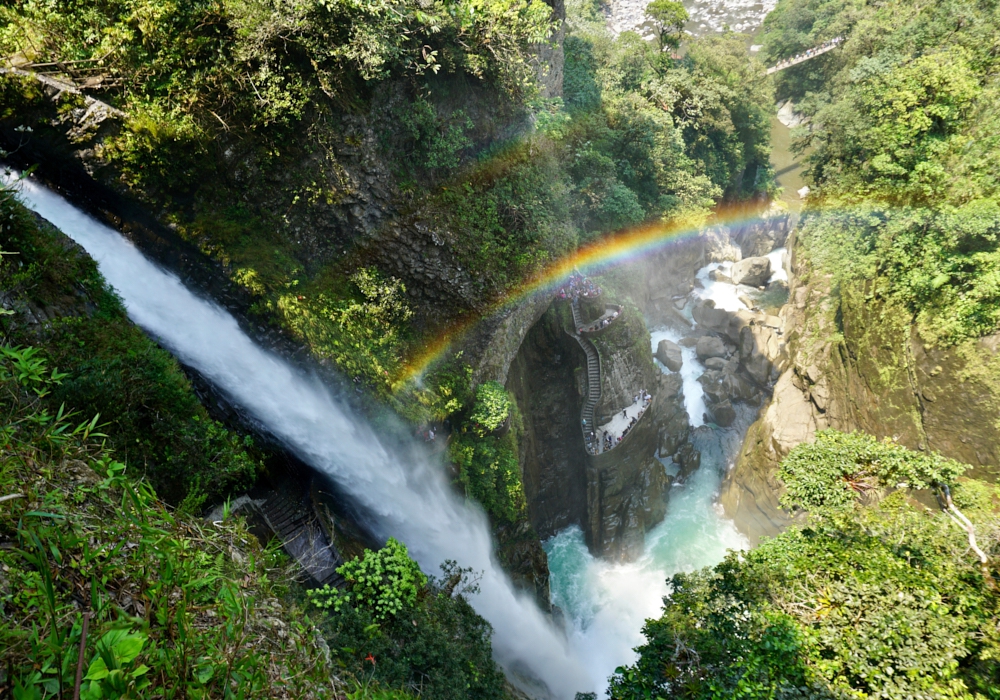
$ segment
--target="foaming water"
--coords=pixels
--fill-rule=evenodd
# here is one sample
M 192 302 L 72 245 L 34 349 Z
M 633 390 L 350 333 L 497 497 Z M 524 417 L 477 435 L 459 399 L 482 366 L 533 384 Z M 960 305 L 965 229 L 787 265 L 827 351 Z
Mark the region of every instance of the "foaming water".
M 775 249 L 765 256 L 771 261 L 772 274 L 768 282 L 783 281 L 788 282 L 788 275 L 786 267 L 787 255 L 787 249 L 783 247 Z
M 702 287 L 694 289 L 693 296 L 699 299 L 710 299 L 714 301 L 716 308 L 731 312 L 745 310 L 749 308 L 738 298 L 739 288 L 735 284 L 712 280 L 709 276 L 710 272 L 717 271 L 727 276 L 731 276 L 733 262 L 713 263 L 700 269 L 695 278 L 701 282 Z
M 682 377 L 685 408 L 689 417 L 689 422 L 692 427 L 697 427 L 704 424 L 704 416 L 707 409 L 702 388 L 697 378 L 705 371 L 704 366 L 698 361 L 695 347 L 686 347 L 682 345 L 681 350 L 683 362 L 679 373 Z M 685 334 L 672 328 L 659 328 L 651 331 L 651 345 L 654 355 L 660 341 L 666 339 L 678 344 Z M 664 372 L 669 372 L 659 361 L 654 359 L 655 364 Z
M 719 563 L 729 550 L 747 549 L 748 543 L 729 519 L 722 517 L 714 503 L 720 482 L 719 454 L 706 453 L 703 446 L 702 466 L 687 482 L 672 488 L 665 519 L 647 535 L 644 555 L 633 563 L 618 565 L 593 557 L 587 549 L 582 531 L 576 525 L 561 532 L 543 543 L 549 558 L 551 601 L 565 612 L 570 632 L 570 644 L 580 658 L 585 659 L 594 687 L 605 690 L 608 678 L 618 666 L 634 662 L 636 655 L 633 649 L 644 641 L 641 631 L 645 619 L 659 617 L 664 596 L 669 594 L 668 578 L 679 572 L 688 572 Z
M 575 691 L 596 690 L 565 640 L 527 596 L 516 592 L 493 556 L 490 532 L 483 512 L 454 496 L 439 464 L 432 463 L 414 447 L 404 458 L 385 448 L 365 421 L 350 414 L 316 378 L 304 375 L 277 356 L 260 348 L 242 332 L 234 318 L 220 307 L 193 294 L 178 278 L 148 261 L 128 240 L 29 179 L 21 182 L 21 200 L 79 244 L 97 261 L 100 271 L 122 298 L 130 318 L 252 415 L 299 457 L 330 478 L 372 515 L 380 536 L 394 536 L 404 542 L 424 570 L 432 573 L 447 558 L 483 572 L 481 592 L 469 601 L 494 627 L 493 647 L 498 660 L 520 677 L 542 684 L 557 698 L 572 697 Z
M 731 428 L 721 429 L 705 425 L 705 396 L 698 378 L 705 370 L 696 355 L 695 348 L 682 346 L 682 377 L 685 407 L 692 427 L 694 444 L 701 452 L 701 467 L 684 482 L 671 487 L 665 519 L 646 535 L 644 553 L 637 561 L 627 564 L 615 564 L 593 557 L 587 549 L 582 531 L 574 525 L 543 543 L 549 558 L 551 601 L 565 612 L 570 629 L 570 642 L 580 658 L 585 659 L 594 685 L 603 689 L 616 667 L 634 662 L 636 655 L 633 649 L 644 642 L 641 630 L 646 619 L 660 616 L 663 597 L 670 594 L 668 581 L 675 573 L 692 571 L 721 562 L 729 550 L 748 549 L 749 543 L 715 503 L 722 477 L 730 467 L 756 410 L 737 404 L 737 419 Z M 731 263 L 713 263 L 696 273 L 703 286 L 692 293 L 692 299 L 714 299 L 717 307 L 733 311 L 747 307 L 736 298 L 737 286 L 709 279 L 708 273 L 716 269 L 728 275 Z M 664 327 L 651 330 L 652 351 L 663 338 L 677 343 L 687 334 L 674 328 Z M 670 373 L 659 361 L 655 361 L 662 372 Z

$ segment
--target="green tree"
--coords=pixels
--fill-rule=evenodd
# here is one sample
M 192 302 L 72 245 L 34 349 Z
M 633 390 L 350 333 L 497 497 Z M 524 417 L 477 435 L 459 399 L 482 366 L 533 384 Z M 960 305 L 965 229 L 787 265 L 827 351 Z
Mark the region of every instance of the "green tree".
M 669 48 L 675 49 L 679 46 L 684 27 L 689 19 L 689 15 L 682 3 L 674 0 L 654 0 L 647 5 L 645 13 L 655 28 L 661 50 Z
M 637 663 L 617 669 L 609 688 L 614 700 L 657 698 L 710 699 L 841 698 L 876 697 L 902 700 L 914 697 L 995 698 L 1000 678 L 1000 632 L 995 623 L 1000 609 L 988 566 L 977 570 L 963 563 L 969 547 L 952 529 L 952 515 L 914 506 L 902 489 L 877 500 L 873 491 L 897 486 L 903 478 L 913 487 L 954 480 L 964 467 L 936 455 L 916 452 L 860 434 L 821 432 L 815 444 L 799 446 L 783 461 L 781 474 L 789 489 L 785 502 L 811 505 L 808 524 L 788 530 L 748 552 L 732 553 L 715 568 L 674 576 L 660 618 L 647 621 Z M 995 486 L 965 479 L 954 486 L 955 499 L 989 534 L 1000 524 L 1000 491 Z M 1000 549 L 998 538 L 989 535 L 982 544 L 991 561 Z M 869 493 L 863 504 L 856 496 Z
M 816 510 L 838 509 L 854 504 L 856 498 L 895 488 L 933 489 L 943 512 L 967 534 L 969 546 L 979 559 L 984 578 L 994 588 L 988 556 L 978 544 L 975 527 L 955 505 L 951 496 L 951 488 L 968 466 L 934 452 L 924 453 L 911 451 L 887 438 L 881 441 L 864 432 L 843 433 L 834 429 L 818 432 L 815 442 L 801 444 L 792 450 L 782 463 L 779 474 L 788 491 L 782 496 L 782 505 Z

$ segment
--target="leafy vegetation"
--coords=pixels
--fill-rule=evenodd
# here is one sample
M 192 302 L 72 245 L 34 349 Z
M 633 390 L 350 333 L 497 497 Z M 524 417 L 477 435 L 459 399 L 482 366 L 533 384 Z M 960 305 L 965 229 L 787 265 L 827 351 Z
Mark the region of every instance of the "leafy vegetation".
M 175 514 L 159 501 L 147 481 L 130 479 L 126 467 L 106 447 L 93 419 L 49 409 L 47 399 L 65 379 L 36 350 L 5 347 L 0 362 L 0 544 L 0 688 L 19 700 L 72 696 L 79 658 L 83 660 L 82 698 L 165 697 L 340 697 L 344 689 L 316 642 L 316 630 L 298 608 L 281 601 L 287 591 L 276 582 L 290 578 L 274 548 L 263 549 L 240 522 L 204 523 Z
M 316 606 L 326 609 L 333 607 L 338 613 L 344 604 L 353 602 L 356 607 L 364 607 L 380 622 L 407 609 L 412 608 L 416 601 L 418 592 L 427 584 L 427 578 L 420 570 L 418 565 L 409 557 L 407 547 L 393 538 L 389 538 L 385 546 L 376 552 L 367 549 L 362 556 L 345 563 L 336 570 L 347 583 L 345 592 L 326 586 L 309 592 L 309 597 Z
M 362 556 L 346 563 L 337 570 L 347 579 L 346 589 L 340 590 L 328 586 L 309 593 L 313 604 L 324 610 L 331 611 L 324 624 L 327 637 L 341 662 L 358 677 L 374 681 L 382 687 L 403 689 L 423 698 L 449 700 L 463 698 L 505 698 L 503 675 L 491 657 L 490 626 L 472 610 L 465 596 L 478 592 L 471 570 L 462 569 L 453 562 L 443 564 L 444 580 L 428 579 L 409 556 L 405 546 L 391 538 L 384 548 L 376 552 L 366 550 Z
M 805 220 L 801 238 L 810 256 L 842 284 L 868 284 L 874 297 L 901 303 L 913 318 L 927 343 L 948 346 L 995 332 L 1000 326 L 1000 299 L 995 278 L 998 250 L 997 182 L 990 166 L 997 149 L 996 55 L 992 48 L 998 41 L 996 11 L 991 3 L 946 0 L 926 6 L 904 0 L 881 4 L 863 4 L 842 0 L 787 0 L 765 23 L 764 45 L 772 60 L 841 34 L 847 35 L 841 49 L 780 73 L 778 92 L 800 100 L 799 109 L 812 120 L 798 147 L 809 150 L 810 174 L 818 205 Z
M 473 410 L 469 418 L 477 431 L 483 434 L 497 430 L 509 418 L 511 407 L 511 400 L 505 388 L 499 382 L 490 381 L 479 385 L 476 390 L 476 399 Z
M 121 303 L 99 275 L 95 263 L 60 233 L 41 225 L 6 191 L 0 193 L 0 239 L 7 254 L 0 261 L 0 286 L 4 291 L 3 302 L 11 313 L 0 317 L 0 330 L 6 343 L 42 347 L 50 361 L 68 375 L 45 396 L 48 409 L 56 413 L 61 405 L 72 406 L 88 415 L 99 415 L 108 428 L 109 442 L 120 458 L 142 472 L 165 498 L 189 511 L 197 511 L 208 498 L 221 499 L 233 491 L 250 487 L 261 469 L 259 457 L 249 437 L 237 435 L 209 417 L 176 361 L 129 321 Z
M 793 449 L 782 462 L 779 475 L 788 490 L 783 497 L 783 505 L 813 510 L 844 507 L 853 503 L 859 495 L 877 495 L 880 490 L 897 488 L 926 489 L 952 485 L 968 466 L 934 453 L 924 454 L 911 451 L 887 439 L 880 441 L 865 433 L 844 433 L 832 430 L 818 432 L 815 442 L 802 444 Z
M 679 698 L 910 698 L 915 697 L 996 698 L 1000 684 L 1000 631 L 996 626 L 999 600 L 982 570 L 970 566 L 966 539 L 947 515 L 928 512 L 899 491 L 863 506 L 854 487 L 871 478 L 885 483 L 906 477 L 917 487 L 937 479 L 954 479 L 963 468 L 939 457 L 917 453 L 858 434 L 846 435 L 824 432 L 816 444 L 797 447 L 781 466 L 790 501 L 816 506 L 806 527 L 790 530 L 751 551 L 732 555 L 715 568 L 675 576 L 661 618 L 648 621 L 638 663 L 618 670 L 611 682 L 612 698 L 674 697 Z M 955 500 L 976 523 L 974 530 L 994 561 L 1000 550 L 1000 491 L 994 486 L 965 479 L 955 489 Z

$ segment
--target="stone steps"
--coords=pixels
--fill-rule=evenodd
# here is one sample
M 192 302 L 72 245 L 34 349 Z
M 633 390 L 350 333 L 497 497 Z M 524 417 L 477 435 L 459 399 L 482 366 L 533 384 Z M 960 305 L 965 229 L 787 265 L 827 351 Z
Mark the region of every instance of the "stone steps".
M 597 429 L 594 423 L 594 413 L 601 396 L 601 385 L 600 362 L 598 353 L 591 341 L 574 332 L 583 326 L 580 313 L 578 300 L 573 299 L 571 303 L 571 307 L 574 323 L 574 330 L 572 334 L 584 352 L 587 359 L 587 396 L 581 411 L 581 430 L 585 435 L 588 431 Z

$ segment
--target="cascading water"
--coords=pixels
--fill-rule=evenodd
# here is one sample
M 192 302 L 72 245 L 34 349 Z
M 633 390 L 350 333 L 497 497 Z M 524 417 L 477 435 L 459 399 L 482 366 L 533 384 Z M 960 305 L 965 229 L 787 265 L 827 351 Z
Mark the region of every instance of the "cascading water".
M 20 185 L 22 201 L 78 243 L 97 261 L 100 271 L 123 299 L 130 318 L 257 419 L 305 462 L 327 475 L 371 514 L 382 536 L 394 536 L 404 542 L 425 571 L 433 571 L 448 558 L 483 572 L 479 592 L 470 602 L 494 626 L 494 649 L 498 660 L 520 677 L 543 683 L 555 697 L 571 697 L 575 691 L 591 690 L 588 676 L 563 639 L 530 598 L 516 592 L 494 558 L 488 522 L 480 510 L 455 497 L 439 465 L 431 463 L 415 449 L 404 459 L 386 449 L 364 420 L 350 414 L 317 379 L 305 376 L 280 358 L 254 344 L 228 312 L 192 293 L 175 277 L 153 264 L 122 236 L 77 209 L 57 195 L 26 178 Z
M 740 447 L 745 431 L 754 418 L 755 409 L 737 404 L 737 418 L 732 427 L 723 429 L 705 425 L 705 397 L 698 378 L 705 370 L 692 347 L 682 347 L 682 380 L 685 403 L 696 447 L 701 451 L 701 467 L 683 483 L 672 486 L 665 519 L 646 535 L 644 554 L 635 562 L 621 565 L 594 558 L 588 551 L 580 528 L 571 527 L 543 543 L 549 558 L 551 601 L 563 610 L 571 624 L 570 643 L 580 658 L 585 659 L 594 685 L 602 690 L 616 667 L 635 660 L 633 648 L 642 643 L 643 620 L 660 616 L 663 597 L 669 594 L 668 580 L 674 573 L 691 571 L 720 562 L 728 550 L 746 549 L 750 544 L 720 512 L 715 500 L 722 476 Z M 745 309 L 735 285 L 711 280 L 708 274 L 715 269 L 727 275 L 732 263 L 713 263 L 696 273 L 702 286 L 694 291 L 683 312 L 689 319 L 695 299 L 712 299 L 718 308 L 734 311 Z M 656 328 L 650 333 L 653 352 L 662 339 L 678 342 L 685 334 L 672 328 Z

